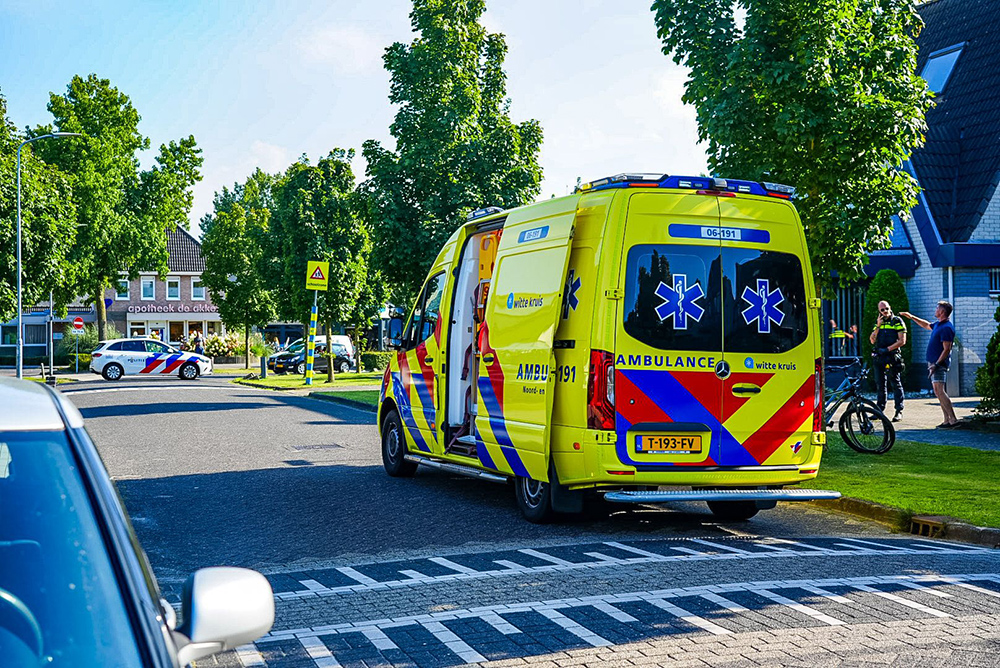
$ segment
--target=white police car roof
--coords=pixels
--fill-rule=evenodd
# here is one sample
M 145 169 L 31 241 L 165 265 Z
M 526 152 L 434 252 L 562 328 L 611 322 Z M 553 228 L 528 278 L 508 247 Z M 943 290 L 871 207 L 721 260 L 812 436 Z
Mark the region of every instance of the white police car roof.
M 0 431 L 17 431 L 64 430 L 66 426 L 55 402 L 62 406 L 71 427 L 83 427 L 83 420 L 78 410 L 61 395 L 52 392 L 42 385 L 36 382 L 11 378 L 0 378 Z

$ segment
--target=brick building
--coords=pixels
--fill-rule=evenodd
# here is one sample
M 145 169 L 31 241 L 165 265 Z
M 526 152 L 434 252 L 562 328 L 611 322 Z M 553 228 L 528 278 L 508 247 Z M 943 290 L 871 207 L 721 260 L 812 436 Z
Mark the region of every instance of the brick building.
M 107 290 L 106 301 L 113 300 L 107 311 L 108 321 L 126 336 L 155 336 L 172 344 L 177 344 L 194 330 L 201 331 L 204 335 L 224 333 L 224 327 L 208 292 L 201 282 L 201 275 L 205 268 L 205 262 L 201 255 L 201 244 L 181 226 L 167 233 L 168 273 L 163 281 L 153 272 L 141 272 L 138 278 L 131 280 L 123 277 L 116 289 Z
M 932 321 L 936 302 L 945 298 L 956 307 L 952 317 L 958 337 L 949 390 L 966 396 L 974 393 L 975 371 L 982 365 L 988 341 L 997 327 L 993 317 L 1000 295 L 1000 148 L 1000 44 L 995 35 L 1000 22 L 1000 4 L 991 0 L 931 0 L 917 8 L 926 25 L 917 40 L 919 49 L 917 70 L 936 94 L 936 105 L 928 113 L 926 142 L 903 167 L 922 185 L 919 201 L 907 221 L 895 220 L 892 249 L 872 253 L 866 272 L 872 277 L 880 268 L 893 268 L 904 279 L 912 313 Z M 914 366 L 922 366 L 930 332 L 914 326 L 911 330 Z M 843 302 L 832 307 L 836 311 L 854 310 L 863 298 L 862 290 L 842 291 Z M 850 316 L 842 316 L 841 323 L 854 322 Z

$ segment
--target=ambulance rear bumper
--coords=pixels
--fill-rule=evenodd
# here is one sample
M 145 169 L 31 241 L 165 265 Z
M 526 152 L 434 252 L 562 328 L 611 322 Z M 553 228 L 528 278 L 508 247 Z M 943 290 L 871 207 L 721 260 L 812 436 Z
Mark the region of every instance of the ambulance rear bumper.
M 826 490 L 800 489 L 751 489 L 695 490 L 633 491 L 621 491 L 605 492 L 604 500 L 622 503 L 658 503 L 674 501 L 806 501 L 841 498 L 841 492 Z

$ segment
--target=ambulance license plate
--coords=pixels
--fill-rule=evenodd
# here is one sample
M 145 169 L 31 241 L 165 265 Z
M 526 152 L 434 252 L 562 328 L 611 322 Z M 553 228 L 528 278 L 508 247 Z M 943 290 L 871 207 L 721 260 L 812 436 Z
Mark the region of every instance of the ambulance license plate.
M 702 435 L 638 435 L 636 439 L 635 452 L 657 452 L 680 453 L 702 453 Z

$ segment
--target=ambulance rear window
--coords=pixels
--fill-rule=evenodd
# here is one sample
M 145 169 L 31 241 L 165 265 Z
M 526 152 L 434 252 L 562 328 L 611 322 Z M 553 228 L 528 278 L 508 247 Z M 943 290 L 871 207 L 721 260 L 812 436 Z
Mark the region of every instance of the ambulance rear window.
M 775 354 L 787 352 L 805 341 L 808 333 L 808 313 L 802 266 L 798 257 L 788 253 L 739 248 L 724 248 L 722 254 L 726 288 L 724 327 L 726 352 Z
M 626 271 L 624 307 L 624 330 L 634 338 L 657 349 L 714 352 L 720 351 L 722 342 L 722 308 L 719 281 L 721 274 L 719 248 L 711 246 L 644 244 L 634 246 L 629 250 Z

